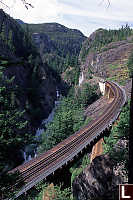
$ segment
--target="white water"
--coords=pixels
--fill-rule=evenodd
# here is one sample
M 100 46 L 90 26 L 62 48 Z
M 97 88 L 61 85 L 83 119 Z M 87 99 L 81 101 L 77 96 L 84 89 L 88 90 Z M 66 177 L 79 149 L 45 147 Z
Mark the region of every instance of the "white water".
M 56 93 L 57 99 L 60 97 L 59 90 L 56 90 Z
M 25 151 L 23 153 L 24 158 L 24 162 L 30 161 L 32 158 L 30 154 L 26 154 L 28 153 Z
M 84 79 L 84 76 L 83 71 L 81 75 L 79 78 L 79 87 L 81 85 Z
M 25 147 L 25 151 L 24 149 L 23 154 L 24 162 L 26 162 L 30 161 L 33 157 L 37 157 L 37 148 L 32 146 L 33 145 L 29 145 L 29 147 Z M 49 115 L 47 119 L 42 120 L 41 126 L 42 125 L 46 124 L 44 125 L 46 125 L 53 120 L 55 111 L 59 103 L 59 97 L 61 96 L 58 89 L 56 91 L 56 96 L 58 101 L 55 101 L 55 105 L 52 111 Z M 44 132 L 44 128 L 38 128 L 36 131 L 35 137 L 36 135 L 38 141 L 39 139 L 40 141 L 40 138 L 43 132 Z

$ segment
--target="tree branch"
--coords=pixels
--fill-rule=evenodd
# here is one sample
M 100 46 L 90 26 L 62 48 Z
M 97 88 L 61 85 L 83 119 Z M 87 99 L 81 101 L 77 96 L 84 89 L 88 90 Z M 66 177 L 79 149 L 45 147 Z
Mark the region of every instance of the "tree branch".
M 20 0 L 24 5 L 26 8 L 27 9 L 30 7 L 34 8 L 32 7 L 34 6 L 26 1 L 28 0 Z M 0 4 L 1 4 L 7 7 L 8 8 L 10 8 L 8 5 L 3 2 L 3 0 L 0 0 Z
M 33 5 L 29 3 L 25 0 L 21 0 L 24 5 L 26 8 L 27 9 L 29 8 L 27 7 L 32 7 L 33 9 Z
M 108 4 L 107 7 L 107 9 L 110 5 L 110 0 L 106 0 Z M 103 1 L 99 4 L 101 5 L 104 1 L 105 0 L 101 0 Z
M 4 4 L 2 0 L 0 0 L 0 4 L 2 4 L 8 8 L 10 7 L 5 4 L 5 2 Z

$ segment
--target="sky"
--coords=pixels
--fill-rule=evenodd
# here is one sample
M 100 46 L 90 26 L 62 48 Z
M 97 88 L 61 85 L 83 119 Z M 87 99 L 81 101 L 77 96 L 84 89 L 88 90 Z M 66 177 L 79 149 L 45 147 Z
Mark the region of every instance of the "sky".
M 5 6 L 0 5 L 1 8 L 8 13 L 11 17 L 15 18 L 20 19 L 27 23 L 39 23 L 56 22 L 61 24 L 69 28 L 75 29 L 79 29 L 82 33 L 88 36 L 94 31 L 99 28 L 113 29 L 117 29 L 126 24 L 127 22 L 133 28 L 133 0 L 110 0 L 110 5 L 108 4 L 108 0 L 26 0 L 34 6 L 34 8 L 29 7 L 28 11 L 20 0 L 4 0 L 2 1 L 10 7 L 8 8 Z

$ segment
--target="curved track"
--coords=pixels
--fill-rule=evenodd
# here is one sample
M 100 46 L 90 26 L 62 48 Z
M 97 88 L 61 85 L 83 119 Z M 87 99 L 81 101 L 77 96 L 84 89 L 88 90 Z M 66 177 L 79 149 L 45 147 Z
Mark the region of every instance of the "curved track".
M 69 161 L 81 151 L 96 138 L 107 128 L 116 120 L 120 112 L 120 111 L 126 100 L 126 97 L 124 91 L 115 83 L 111 82 L 107 82 L 108 88 L 109 86 L 114 96 L 112 100 L 112 101 L 103 113 L 96 119 L 91 121 L 88 125 L 81 129 L 71 136 L 66 139 L 50 150 L 44 153 L 30 161 L 18 167 L 11 171 L 12 173 L 18 170 L 19 171 L 21 176 L 18 180 L 16 184 L 19 184 L 23 177 L 23 181 L 27 184 L 21 188 L 19 193 L 15 196 L 17 197 L 21 195 L 23 193 L 31 188 L 40 181 L 42 180 Z

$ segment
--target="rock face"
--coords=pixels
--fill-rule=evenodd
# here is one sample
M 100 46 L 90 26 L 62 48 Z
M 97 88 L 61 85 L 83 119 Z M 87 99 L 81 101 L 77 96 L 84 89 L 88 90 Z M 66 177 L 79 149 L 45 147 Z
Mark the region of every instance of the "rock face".
M 130 32 L 130 37 L 128 37 L 128 34 L 123 37 L 117 38 L 117 34 L 120 35 L 120 33 L 115 30 L 109 31 L 103 29 L 99 29 L 90 35 L 90 37 L 83 43 L 82 48 L 80 52 L 79 59 L 81 63 L 81 71 L 84 71 L 84 74 L 88 74 L 88 71 L 97 76 L 105 78 L 113 77 L 114 80 L 120 80 L 125 77 L 123 75 L 128 76 L 126 72 L 127 72 L 127 61 L 130 54 L 133 48 L 133 36 Z M 88 78 L 88 76 L 85 77 Z
M 33 41 L 34 39 L 35 44 L 39 50 L 40 53 L 43 57 L 43 54 L 52 52 L 53 51 L 57 48 L 56 47 L 54 43 L 49 37 L 47 34 L 43 33 L 33 33 L 32 35 Z
M 68 61 L 68 58 L 71 59 L 74 57 L 78 56 L 81 48 L 82 42 L 87 38 L 78 30 L 74 29 L 70 29 L 60 24 L 56 23 L 44 23 L 42 24 L 27 24 L 27 25 L 29 29 L 32 34 L 33 40 L 35 41 L 35 45 L 36 45 L 43 61 L 44 62 L 48 61 L 47 62 L 52 68 L 60 73 L 64 72 L 66 60 Z M 26 26 L 25 24 L 24 27 Z
M 92 53 L 88 54 L 88 55 L 85 62 L 83 66 L 83 67 L 87 68 L 86 67 L 90 66 L 91 70 L 93 70 L 93 72 L 99 76 L 104 77 L 109 77 L 108 72 L 108 66 L 109 64 L 122 63 L 122 60 L 127 60 L 130 54 L 132 49 L 133 49 L 133 43 L 129 43 L 126 41 L 122 41 L 118 42 L 114 42 L 104 47 L 108 49 L 107 50 L 96 54 L 97 53 Z
M 53 75 L 53 72 L 49 68 L 47 64 L 43 64 L 41 58 L 28 33 L 28 32 L 24 31 L 23 29 L 17 21 L 13 19 L 8 15 L 1 10 L 0 11 L 0 58 L 4 59 L 9 61 L 10 65 L 9 67 L 8 63 L 5 69 L 5 75 L 9 78 L 15 76 L 14 82 L 20 89 L 20 93 L 16 95 L 16 100 L 15 100 L 17 104 L 19 109 L 23 110 L 24 109 L 26 110 L 25 117 L 29 121 L 31 129 L 34 127 L 38 126 L 42 118 L 46 118 L 51 111 L 54 105 L 54 101 L 56 100 L 56 79 Z
M 76 199 L 77 200 L 86 200 L 90 199 L 96 200 L 103 199 L 110 200 L 114 199 L 118 199 L 118 190 L 117 192 L 118 187 L 117 184 L 121 184 L 124 181 L 122 177 L 116 175 L 113 169 L 113 163 L 109 156 L 107 155 L 103 155 L 95 158 L 89 166 L 75 179 L 72 185 L 73 189 L 73 194 Z M 114 198 L 113 196 L 114 194 Z
M 44 43 L 42 44 L 46 47 L 40 50 L 43 50 L 43 53 L 54 53 L 60 56 L 67 56 L 65 55 L 71 52 L 71 55 L 75 55 L 79 53 L 80 51 L 82 42 L 87 38 L 78 30 L 74 29 L 70 29 L 60 24 L 56 23 L 44 23 L 42 24 L 27 24 L 29 28 L 29 29 L 33 35 L 33 39 L 39 44 Z M 63 49 L 63 53 L 62 51 Z

